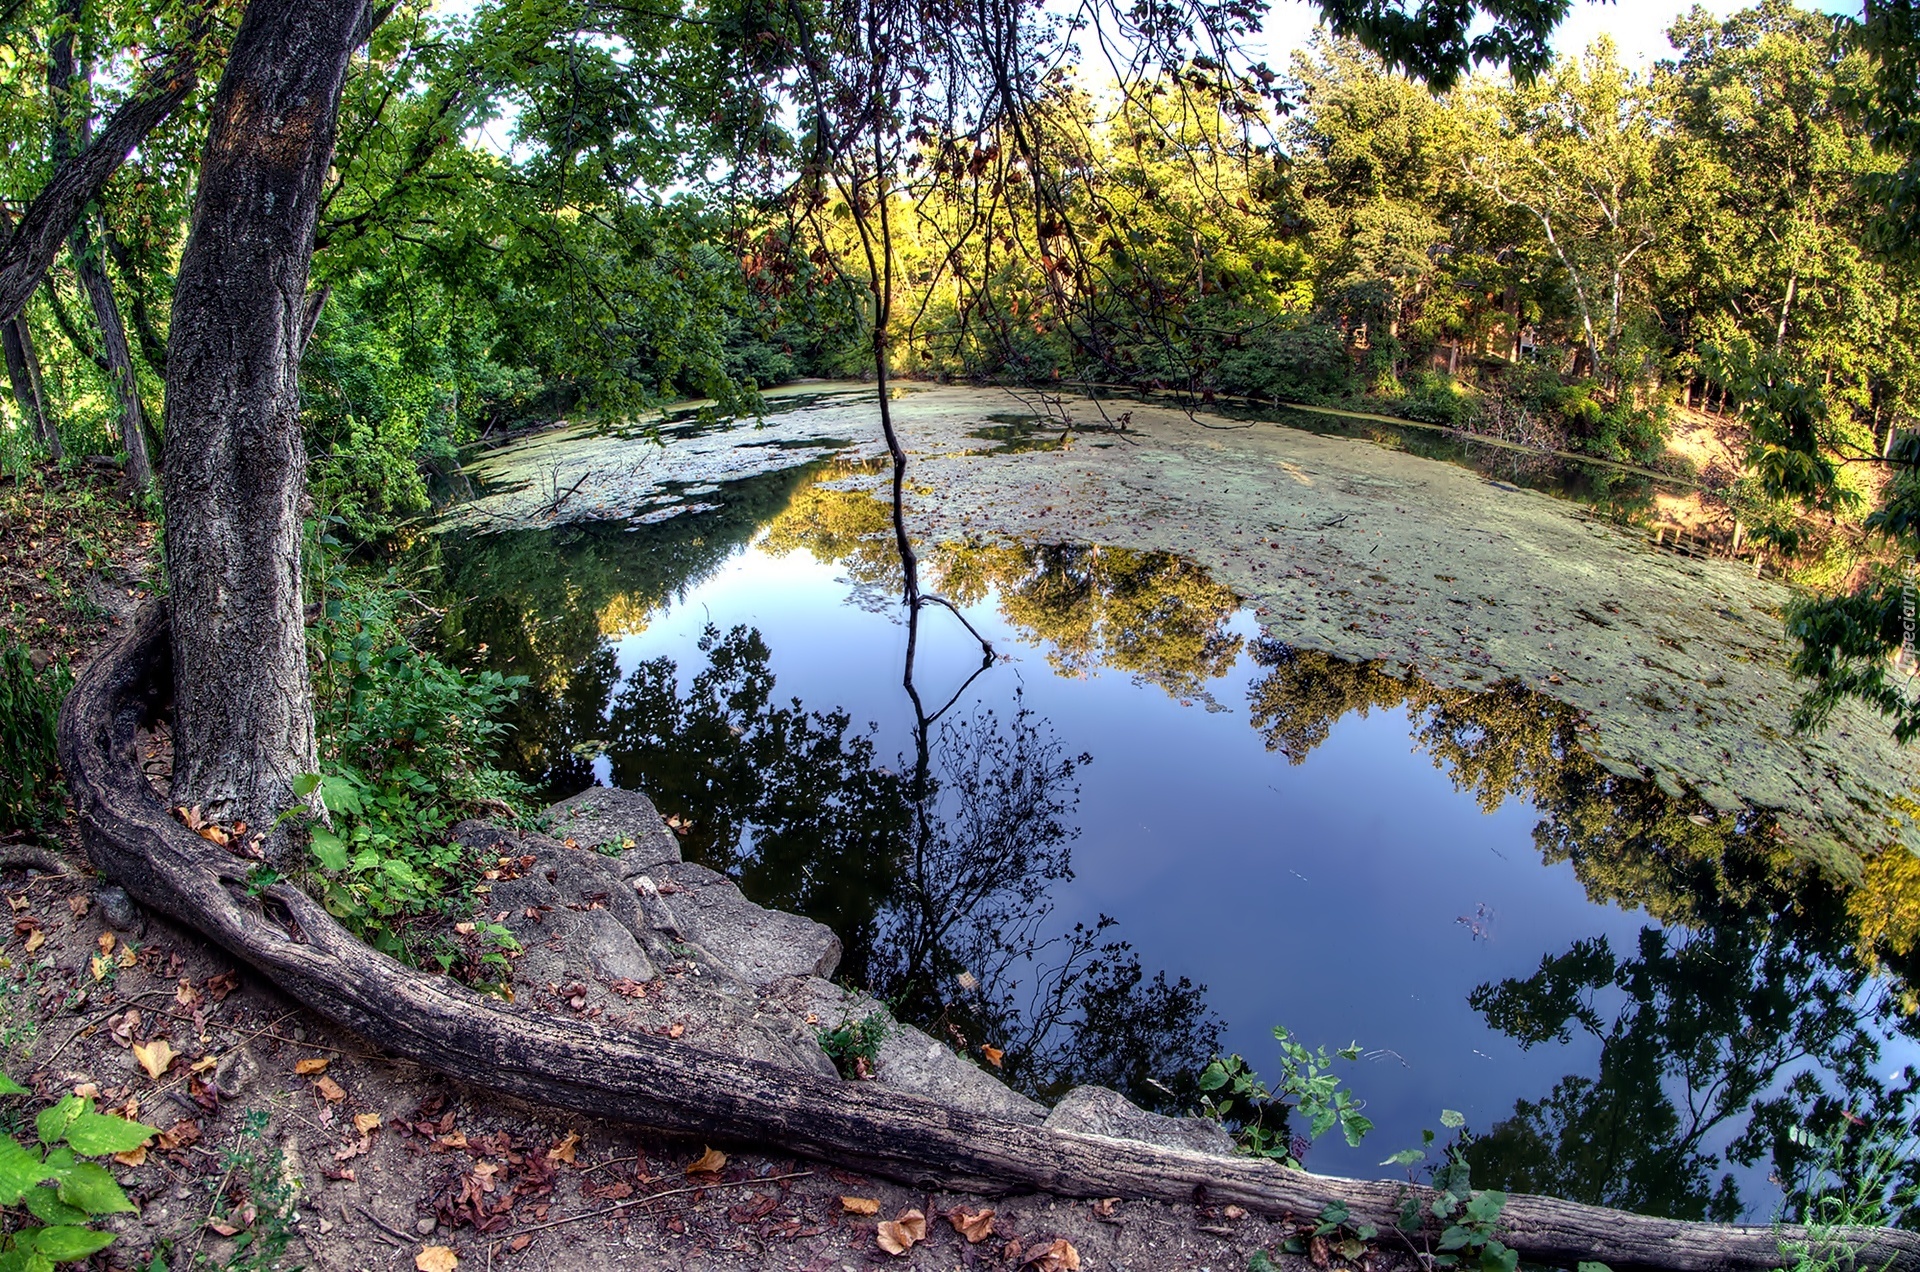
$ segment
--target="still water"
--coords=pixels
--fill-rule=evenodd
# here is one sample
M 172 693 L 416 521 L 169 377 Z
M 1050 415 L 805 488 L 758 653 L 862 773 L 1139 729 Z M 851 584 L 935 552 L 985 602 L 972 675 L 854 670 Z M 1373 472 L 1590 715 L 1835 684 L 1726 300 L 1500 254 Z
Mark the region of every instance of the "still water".
M 1008 1078 L 1040 1096 L 1096 1080 L 1168 1109 L 1191 1105 L 1193 1073 L 1212 1055 L 1237 1052 L 1271 1075 L 1277 1023 L 1311 1046 L 1363 1048 L 1343 1073 L 1377 1128 L 1357 1150 L 1329 1135 L 1305 1154 L 1309 1168 L 1343 1175 L 1393 1175 L 1378 1163 L 1457 1109 L 1474 1137 L 1475 1181 L 1679 1216 L 1770 1219 L 1801 1156 L 1786 1128 L 1903 1109 L 1912 1046 L 1898 978 L 1864 970 L 1849 886 L 1805 870 L 1762 820 L 1726 818 L 1607 773 L 1582 754 L 1572 713 L 1516 687 L 1461 693 L 1267 641 L 1234 595 L 1175 558 L 1082 546 L 921 544 L 924 584 L 950 598 L 993 655 L 947 610 L 922 611 L 913 676 L 920 714 L 902 683 L 908 640 L 885 509 L 817 463 L 703 492 L 703 510 L 646 525 L 607 524 L 444 539 L 439 546 L 449 652 L 531 678 L 506 760 L 555 798 L 597 782 L 644 789 L 680 825 L 687 854 L 733 874 L 752 897 L 833 924 L 850 950 L 842 971 L 967 1050 L 1003 1049 Z

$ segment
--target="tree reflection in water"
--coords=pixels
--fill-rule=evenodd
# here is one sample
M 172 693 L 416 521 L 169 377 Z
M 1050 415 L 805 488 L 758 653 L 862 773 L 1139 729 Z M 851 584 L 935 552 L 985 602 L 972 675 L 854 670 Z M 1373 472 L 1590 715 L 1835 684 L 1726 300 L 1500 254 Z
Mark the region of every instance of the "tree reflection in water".
M 1199 987 L 1149 974 L 1107 925 L 1064 931 L 1050 899 L 1071 873 L 1079 766 L 1046 722 L 1017 707 L 1007 714 L 920 702 L 911 754 L 887 758 L 847 714 L 778 699 L 766 644 L 750 629 L 706 633 L 690 680 L 667 658 L 644 663 L 622 681 L 610 642 L 715 568 L 763 528 L 763 552 L 805 551 L 838 565 L 874 607 L 896 605 L 904 587 L 885 503 L 787 473 L 729 487 L 719 511 L 646 526 L 492 536 L 446 546 L 447 647 L 534 678 L 518 714 L 517 766 L 557 796 L 589 785 L 600 753 L 615 784 L 643 789 L 686 826 L 686 854 L 735 876 L 754 899 L 827 921 L 847 942 L 846 972 L 977 1057 L 981 1043 L 1004 1049 L 1007 1077 L 1038 1095 L 1094 1080 L 1164 1108 L 1182 1102 L 1153 1084 L 1203 1065 L 1220 1032 Z M 1592 939 L 1546 955 L 1534 974 L 1480 986 L 1469 1002 L 1488 1024 L 1528 1048 L 1585 1036 L 1600 1045 L 1595 1072 L 1570 1074 L 1482 1134 L 1472 1148 L 1476 1181 L 1679 1216 L 1727 1216 L 1743 1210 L 1733 1167 L 1757 1163 L 1790 1180 L 1807 1165 L 1788 1128 L 1907 1118 L 1911 1091 L 1880 1059 L 1885 1036 L 1915 1031 L 1909 993 L 1920 943 L 1920 868 L 1896 856 L 1871 859 L 1861 880 L 1816 868 L 1759 815 L 1728 816 L 1606 769 L 1582 749 L 1576 713 L 1517 684 L 1449 691 L 1414 676 L 1259 641 L 1249 719 L 1273 750 L 1301 763 L 1349 712 L 1405 710 L 1432 761 L 1488 809 L 1519 797 L 1540 811 L 1534 837 L 1544 862 L 1569 862 L 1592 901 L 1645 910 L 1653 920 L 1630 950 Z M 947 543 L 926 548 L 928 575 L 960 605 L 996 596 L 1002 616 L 1067 675 L 1115 667 L 1182 699 L 1205 695 L 1243 652 L 1229 625 L 1240 601 L 1194 566 L 1169 556 L 1096 547 Z
M 1776 1181 L 1803 1179 L 1812 1153 L 1789 1132 L 1849 1125 L 1856 1143 L 1877 1130 L 1901 1138 L 1912 1111 L 1912 1074 L 1877 1077 L 1885 1037 L 1915 1030 L 1899 984 L 1875 973 L 1898 950 L 1862 944 L 1857 888 L 1796 855 L 1764 816 L 1719 816 L 1700 801 L 1668 797 L 1650 781 L 1611 774 L 1578 745 L 1579 718 L 1570 708 L 1511 683 L 1476 692 L 1441 689 L 1418 678 L 1264 641 L 1255 658 L 1272 669 L 1251 690 L 1253 722 L 1273 748 L 1299 764 L 1347 712 L 1403 707 L 1433 761 L 1489 810 L 1509 798 L 1528 798 L 1542 815 L 1533 835 L 1545 862 L 1570 861 L 1591 900 L 1644 909 L 1664 926 L 1645 927 L 1634 950 L 1617 953 L 1603 936 L 1546 956 L 1535 975 L 1478 986 L 1468 1000 L 1490 1025 L 1527 1049 L 1584 1035 L 1601 1043 L 1598 1073 L 1564 1076 L 1542 1100 L 1524 1100 L 1468 1150 L 1479 1182 L 1673 1217 L 1735 1219 L 1746 1211 L 1729 1165 L 1766 1165 Z

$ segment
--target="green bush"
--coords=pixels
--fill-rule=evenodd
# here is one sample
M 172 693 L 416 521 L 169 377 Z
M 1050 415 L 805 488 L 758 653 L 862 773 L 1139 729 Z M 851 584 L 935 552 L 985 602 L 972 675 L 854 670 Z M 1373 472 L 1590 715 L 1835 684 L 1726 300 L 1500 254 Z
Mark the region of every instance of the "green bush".
M 454 668 L 409 640 L 397 613 L 412 597 L 392 574 L 373 578 L 335 575 L 309 639 L 323 772 L 303 776 L 296 793 L 321 797 L 327 819 L 310 823 L 311 883 L 328 910 L 376 948 L 416 961 L 430 952 L 433 934 L 405 921 L 428 914 L 463 918 L 483 867 L 448 834 L 458 820 L 479 814 L 523 818 L 531 791 L 520 779 L 495 767 L 494 757 L 506 729 L 499 717 L 527 680 Z M 483 964 L 502 966 L 511 939 L 489 928 L 479 934 L 485 949 L 470 952 L 475 975 Z M 436 956 L 449 971 L 462 954 L 448 948 L 443 936 Z
M 25 647 L 9 639 L 0 649 L 0 824 L 9 829 L 37 828 L 58 817 L 61 806 L 55 742 L 56 720 L 60 705 L 73 683 L 64 663 L 56 663 L 43 670 L 35 670 Z
M 0 1238 L 0 1272 L 50 1272 L 55 1264 L 83 1261 L 113 1243 L 114 1235 L 88 1226 L 95 1217 L 137 1210 L 109 1171 L 97 1163 L 78 1160 L 78 1155 L 98 1156 L 134 1150 L 159 1132 L 155 1128 L 94 1111 L 92 1100 L 69 1095 L 41 1111 L 34 1120 L 35 1143 L 24 1143 L 12 1134 L 0 1134 L 0 1213 L 10 1231 Z M 29 1094 L 22 1086 L 0 1074 L 0 1097 Z M 17 1207 L 25 1212 L 19 1225 L 9 1212 Z

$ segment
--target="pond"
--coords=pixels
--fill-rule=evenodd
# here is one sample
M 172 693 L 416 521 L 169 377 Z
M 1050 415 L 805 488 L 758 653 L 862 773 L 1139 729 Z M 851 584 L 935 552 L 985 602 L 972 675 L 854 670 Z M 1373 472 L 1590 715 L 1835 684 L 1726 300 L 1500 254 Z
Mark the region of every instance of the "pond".
M 1271 1077 L 1277 1024 L 1310 1046 L 1361 1046 L 1342 1072 L 1377 1128 L 1357 1150 L 1331 1135 L 1312 1143 L 1306 1165 L 1332 1174 L 1392 1176 L 1379 1162 L 1458 1110 L 1474 1138 L 1475 1182 L 1683 1217 L 1769 1219 L 1803 1154 L 1787 1129 L 1905 1108 L 1913 1028 L 1900 960 L 1875 959 L 1859 879 L 1818 867 L 1763 809 L 1730 810 L 1595 759 L 1584 713 L 1507 677 L 1448 684 L 1392 660 L 1357 660 L 1277 637 L 1243 596 L 1189 556 L 1077 539 L 921 535 L 921 582 L 954 604 L 920 611 L 907 691 L 908 628 L 886 506 L 869 492 L 874 466 L 823 432 L 816 448 L 759 446 L 748 476 L 689 461 L 696 478 L 634 515 L 533 528 L 453 529 L 435 542 L 449 652 L 533 680 L 514 714 L 508 761 L 555 799 L 598 782 L 647 791 L 677 828 L 688 856 L 732 874 L 753 899 L 830 923 L 849 947 L 842 972 L 978 1059 L 994 1053 L 1009 1081 L 1043 1097 L 1091 1080 L 1168 1109 L 1191 1106 L 1193 1074 L 1213 1055 L 1238 1052 Z M 978 434 L 1024 457 L 1046 453 L 1017 418 L 984 421 Z M 715 437 L 691 428 L 657 458 Z

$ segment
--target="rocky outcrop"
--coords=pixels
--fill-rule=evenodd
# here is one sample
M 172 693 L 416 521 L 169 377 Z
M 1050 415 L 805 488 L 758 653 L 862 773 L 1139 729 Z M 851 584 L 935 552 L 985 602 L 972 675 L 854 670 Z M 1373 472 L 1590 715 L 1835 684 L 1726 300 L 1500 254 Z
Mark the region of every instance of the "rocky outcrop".
M 838 1072 L 818 1041 L 821 1031 L 878 1016 L 885 1031 L 867 1081 L 969 1112 L 1206 1152 L 1231 1152 L 1231 1141 L 1215 1123 L 1155 1115 L 1102 1088 L 1079 1087 L 1054 1111 L 1010 1089 L 992 1073 L 925 1032 L 899 1021 L 873 996 L 832 982 L 843 948 L 833 931 L 809 919 L 756 905 L 719 872 L 682 859 L 679 842 L 646 795 L 596 787 L 555 804 L 538 819 L 548 833 L 508 831 L 480 822 L 461 823 L 454 835 L 494 865 L 483 912 L 509 930 L 521 950 L 511 957 L 515 993 L 554 1011 L 684 1039 L 706 1048 L 826 1075 Z

